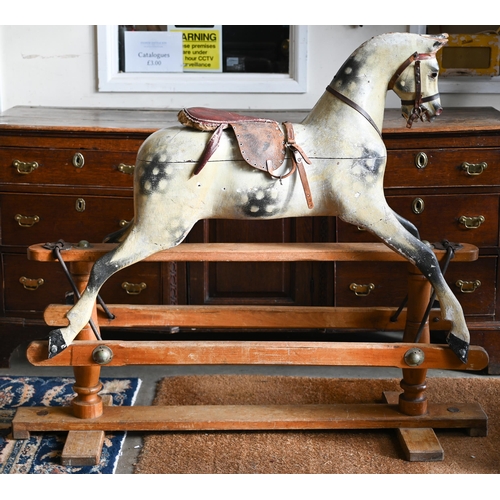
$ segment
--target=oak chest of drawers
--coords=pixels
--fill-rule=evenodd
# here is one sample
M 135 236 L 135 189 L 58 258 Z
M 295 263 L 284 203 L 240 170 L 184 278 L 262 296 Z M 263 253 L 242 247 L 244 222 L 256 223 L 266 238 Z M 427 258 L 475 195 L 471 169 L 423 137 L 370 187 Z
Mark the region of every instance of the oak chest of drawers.
M 176 111 L 148 110 L 77 109 L 17 107 L 0 114 L 0 240 L 2 288 L 0 318 L 0 365 L 6 366 L 11 353 L 19 343 L 46 336 L 48 329 L 43 323 L 42 314 L 47 304 L 64 300 L 71 288 L 59 266 L 27 261 L 25 248 L 30 244 L 63 239 L 68 242 L 100 241 L 133 217 L 132 173 L 137 150 L 147 136 L 156 130 L 176 123 Z M 447 241 L 472 243 L 480 247 L 480 259 L 475 263 L 450 265 L 446 278 L 464 308 L 474 344 L 486 347 L 490 356 L 489 373 L 500 373 L 500 316 L 497 286 L 499 274 L 500 112 L 491 108 L 448 108 L 433 124 L 417 124 L 409 131 L 397 110 L 387 110 L 383 134 L 389 152 L 385 179 L 386 193 L 390 206 L 418 227 L 422 238 L 431 242 Z M 379 305 L 398 306 L 405 295 L 406 269 L 405 264 L 295 263 L 140 263 L 116 274 L 105 284 L 101 296 L 109 303 L 166 304 L 242 304 L 334 305 L 338 306 Z M 332 217 L 307 218 L 272 221 L 200 221 L 187 237 L 190 242 L 375 241 L 369 234 Z M 253 112 L 259 116 L 265 115 L 280 121 L 300 121 L 305 112 Z M 179 335 L 217 335 L 213 332 L 178 332 Z M 175 330 L 167 329 L 151 335 L 169 335 Z M 317 332 L 321 337 L 335 332 Z

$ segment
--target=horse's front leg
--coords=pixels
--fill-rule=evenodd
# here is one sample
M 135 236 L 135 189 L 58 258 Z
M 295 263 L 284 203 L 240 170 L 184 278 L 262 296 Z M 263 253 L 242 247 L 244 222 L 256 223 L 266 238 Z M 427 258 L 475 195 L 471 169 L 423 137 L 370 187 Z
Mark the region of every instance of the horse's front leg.
M 159 251 L 179 243 L 171 241 L 166 236 L 163 248 L 154 240 L 145 238 L 143 234 L 134 227 L 130 234 L 122 244 L 96 261 L 92 268 L 87 285 L 80 298 L 67 314 L 69 326 L 51 331 L 49 335 L 49 359 L 66 349 L 90 320 L 97 295 L 101 287 L 111 275 L 124 268 L 142 260 Z

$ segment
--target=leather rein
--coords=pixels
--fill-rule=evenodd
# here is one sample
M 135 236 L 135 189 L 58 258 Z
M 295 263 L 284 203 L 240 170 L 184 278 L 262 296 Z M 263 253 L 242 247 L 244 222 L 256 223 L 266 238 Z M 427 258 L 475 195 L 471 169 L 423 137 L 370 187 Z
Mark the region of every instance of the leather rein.
M 396 83 L 404 71 L 410 64 L 414 63 L 415 91 L 415 98 L 412 100 L 401 100 L 402 105 L 413 105 L 412 112 L 407 121 L 407 127 L 411 128 L 413 121 L 419 118 L 424 114 L 428 114 L 426 110 L 422 108 L 422 104 L 433 100 L 439 97 L 439 93 L 426 97 L 422 97 L 421 88 L 421 84 L 420 61 L 435 57 L 435 53 L 421 53 L 415 52 L 403 62 L 393 75 L 388 84 L 388 90 L 393 90 Z M 382 135 L 380 130 L 368 113 L 353 101 L 336 90 L 331 85 L 327 85 L 326 90 L 351 107 L 361 114 L 373 126 L 380 136 Z

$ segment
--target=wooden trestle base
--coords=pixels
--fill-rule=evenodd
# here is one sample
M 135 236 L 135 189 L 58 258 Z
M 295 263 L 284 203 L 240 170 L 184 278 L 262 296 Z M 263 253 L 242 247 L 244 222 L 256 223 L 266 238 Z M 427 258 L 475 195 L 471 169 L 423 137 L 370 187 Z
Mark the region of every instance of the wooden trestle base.
M 488 355 L 483 348 L 471 345 L 467 364 L 460 362 L 447 345 L 430 344 L 430 329 L 449 330 L 450 323 L 439 318 L 439 310 L 433 310 L 425 324 L 418 343 L 414 342 L 429 302 L 431 291 L 429 283 L 412 264 L 408 264 L 408 305 L 395 323 L 390 320 L 394 310 L 387 308 L 286 307 L 230 306 L 141 306 L 107 305 L 116 319 L 108 320 L 99 306 L 94 309 L 93 319 L 97 327 L 167 326 L 221 328 L 343 328 L 404 331 L 403 342 L 394 343 L 238 341 L 170 341 L 150 342 L 98 341 L 89 326 L 82 330 L 74 343 L 56 357 L 47 359 L 47 341 L 32 342 L 28 348 L 28 361 L 37 366 L 72 366 L 75 374 L 75 397 L 70 407 L 25 407 L 17 410 L 12 426 L 14 439 L 27 439 L 31 432 L 69 431 L 61 461 L 66 465 L 92 465 L 98 463 L 105 431 L 291 430 L 302 429 L 395 429 L 408 461 L 443 461 L 444 454 L 433 428 L 462 428 L 472 436 L 485 436 L 487 432 L 487 416 L 477 403 L 436 404 L 428 401 L 425 393 L 427 369 L 460 370 L 481 370 L 488 365 Z M 385 403 L 320 405 L 164 406 L 115 407 L 106 405 L 100 395 L 100 370 L 103 366 L 148 365 L 224 364 L 349 366 L 396 367 L 402 370 L 401 393 L 384 393 Z M 156 254 L 147 260 L 168 261 L 288 261 L 301 260 L 400 261 L 404 260 L 382 244 L 292 244 L 182 244 L 173 249 Z M 93 262 L 113 248 L 113 244 L 97 244 L 87 248 L 74 247 L 61 253 L 79 289 L 85 288 Z M 44 314 L 48 325 L 65 326 L 68 306 L 50 305 Z M 42 245 L 34 245 L 28 249 L 28 257 L 33 260 L 55 262 L 54 254 Z M 454 261 L 466 262 L 478 259 L 478 248 L 464 243 L 455 253 Z M 445 251 L 435 250 L 438 259 L 443 260 Z

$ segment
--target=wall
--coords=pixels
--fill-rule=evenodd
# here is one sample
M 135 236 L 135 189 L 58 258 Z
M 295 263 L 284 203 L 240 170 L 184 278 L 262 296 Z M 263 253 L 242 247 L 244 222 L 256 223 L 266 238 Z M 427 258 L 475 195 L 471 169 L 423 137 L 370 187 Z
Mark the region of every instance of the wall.
M 202 106 L 235 109 L 308 109 L 312 107 L 345 59 L 363 42 L 376 34 L 391 31 L 406 31 L 409 27 L 405 25 L 348 26 L 325 26 L 315 25 L 309 26 L 308 77 L 308 91 L 303 94 L 238 94 L 168 93 L 105 93 L 97 91 L 97 52 L 96 29 L 94 25 L 20 26 L 0 26 L 0 111 L 16 106 L 101 107 L 156 108 L 178 109 L 187 106 Z M 443 94 L 442 99 L 444 106 L 492 106 L 500 110 L 500 94 Z M 393 92 L 388 94 L 387 107 L 396 107 L 400 104 Z

